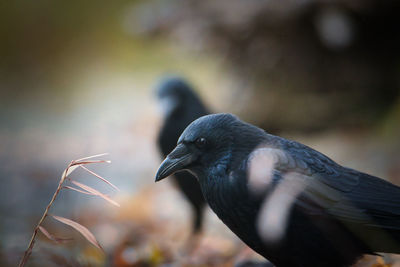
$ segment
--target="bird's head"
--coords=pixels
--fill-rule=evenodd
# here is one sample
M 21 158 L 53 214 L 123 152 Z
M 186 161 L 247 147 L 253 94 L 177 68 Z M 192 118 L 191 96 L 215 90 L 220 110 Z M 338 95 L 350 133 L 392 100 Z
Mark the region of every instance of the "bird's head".
M 185 103 L 192 101 L 192 99 L 197 97 L 188 83 L 183 79 L 177 76 L 166 76 L 161 80 L 156 88 L 156 95 L 159 100 L 161 109 L 163 114 L 167 116 L 172 112 L 176 110 Z
M 159 181 L 178 171 L 187 170 L 199 178 L 199 176 L 211 167 L 219 166 L 228 168 L 231 162 L 234 153 L 241 153 L 234 148 L 238 145 L 241 147 L 241 137 L 247 132 L 250 125 L 239 120 L 236 116 L 229 114 L 212 114 L 200 118 L 192 122 L 184 131 L 179 139 L 176 147 L 166 158 L 162 163 L 156 175 L 156 181 Z M 249 147 L 249 151 L 251 150 L 250 146 L 254 146 L 250 140 L 245 144 Z M 250 129 L 255 131 L 256 126 Z

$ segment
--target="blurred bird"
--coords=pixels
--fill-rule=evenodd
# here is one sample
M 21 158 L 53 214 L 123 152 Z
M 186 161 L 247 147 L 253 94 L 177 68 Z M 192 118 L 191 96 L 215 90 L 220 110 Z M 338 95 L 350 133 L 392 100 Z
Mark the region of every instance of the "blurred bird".
M 230 114 L 215 114 L 202 117 L 190 124 L 181 135 L 175 148 L 162 163 L 156 175 L 156 182 L 180 170 L 188 170 L 196 176 L 206 199 L 211 208 L 226 225 L 246 244 L 277 266 L 349 266 L 364 254 L 373 254 L 377 252 L 400 253 L 400 187 L 376 177 L 341 166 L 319 152 L 302 144 L 269 134 L 257 127 L 242 121 Z
M 161 82 L 157 89 L 157 95 L 163 111 L 164 121 L 158 136 L 158 146 L 165 158 L 175 147 L 178 139 L 182 132 L 191 122 L 204 115 L 209 113 L 197 95 L 190 86 L 183 79 L 176 77 L 168 77 Z M 192 229 L 194 233 L 200 232 L 202 226 L 205 201 L 198 183 L 193 175 L 186 171 L 174 174 L 174 180 L 181 191 L 189 202 L 194 216 Z

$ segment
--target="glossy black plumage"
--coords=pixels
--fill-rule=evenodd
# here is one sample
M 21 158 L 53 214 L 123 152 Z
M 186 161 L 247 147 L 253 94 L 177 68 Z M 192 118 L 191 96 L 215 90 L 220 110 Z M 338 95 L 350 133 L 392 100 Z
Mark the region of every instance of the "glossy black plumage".
M 196 175 L 204 195 L 211 208 L 232 231 L 248 245 L 277 266 L 349 266 L 364 254 L 379 252 L 400 253 L 400 188 L 379 178 L 341 166 L 322 154 L 302 144 L 269 134 L 259 128 L 241 121 L 232 114 L 217 114 L 202 117 L 190 124 L 181 135 L 177 146 L 164 161 L 157 172 L 156 182 L 179 170 L 187 169 Z M 270 238 L 276 232 L 267 232 L 277 226 L 267 220 L 279 218 L 282 208 L 267 216 L 270 203 L 280 204 L 293 197 L 287 208 L 288 212 L 286 219 L 277 222 L 286 226 L 281 236 Z M 251 173 L 256 158 L 263 160 L 261 167 L 268 170 L 261 180 L 256 181 Z
M 163 156 L 167 156 L 174 148 L 180 135 L 189 124 L 196 119 L 209 113 L 200 99 L 187 82 L 178 77 L 166 77 L 160 84 L 157 89 L 157 95 L 159 100 L 164 106 L 163 114 L 164 116 L 163 124 L 160 130 L 157 141 L 158 146 Z M 193 231 L 198 232 L 202 226 L 203 216 L 205 201 L 199 185 L 194 177 L 186 171 L 175 173 L 174 178 L 176 184 L 185 197 L 190 203 L 193 214 Z

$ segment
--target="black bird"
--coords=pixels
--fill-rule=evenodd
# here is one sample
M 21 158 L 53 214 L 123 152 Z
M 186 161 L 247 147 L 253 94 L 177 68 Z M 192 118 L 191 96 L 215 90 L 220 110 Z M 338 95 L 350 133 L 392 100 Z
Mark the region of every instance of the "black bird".
M 157 95 L 159 100 L 164 108 L 164 121 L 159 133 L 157 142 L 160 150 L 164 157 L 168 155 L 175 147 L 178 139 L 182 132 L 191 122 L 204 115 L 209 113 L 198 96 L 192 89 L 187 82 L 180 78 L 176 77 L 168 77 L 161 82 L 157 89 Z M 186 171 L 174 174 L 174 180 L 179 188 L 191 205 L 194 218 L 193 221 L 193 232 L 196 233 L 200 231 L 202 227 L 204 209 L 205 205 L 205 201 L 198 183 L 193 175 Z
M 180 170 L 188 170 L 196 176 L 206 199 L 212 209 L 224 223 L 246 244 L 277 266 L 349 266 L 364 254 L 373 254 L 377 252 L 400 253 L 400 188 L 382 179 L 339 165 L 321 153 L 302 144 L 269 134 L 257 127 L 242 121 L 230 114 L 215 114 L 202 117 L 190 124 L 181 135 L 175 148 L 162 163 L 156 175 L 156 182 Z M 280 231 L 276 224 L 284 226 L 281 236 L 274 233 Z M 286 221 L 280 218 L 287 210 Z M 272 208 L 273 212 L 268 214 L 268 210 Z

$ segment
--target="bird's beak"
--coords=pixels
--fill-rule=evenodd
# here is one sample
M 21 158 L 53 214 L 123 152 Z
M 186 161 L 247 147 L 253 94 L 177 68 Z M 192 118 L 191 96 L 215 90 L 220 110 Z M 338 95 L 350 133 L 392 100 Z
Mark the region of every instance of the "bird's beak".
M 157 182 L 161 180 L 178 171 L 185 169 L 188 165 L 194 161 L 194 157 L 187 147 L 187 146 L 181 143 L 182 144 L 178 144 L 176 148 L 171 152 L 161 164 L 158 170 L 155 178 L 155 182 Z

